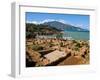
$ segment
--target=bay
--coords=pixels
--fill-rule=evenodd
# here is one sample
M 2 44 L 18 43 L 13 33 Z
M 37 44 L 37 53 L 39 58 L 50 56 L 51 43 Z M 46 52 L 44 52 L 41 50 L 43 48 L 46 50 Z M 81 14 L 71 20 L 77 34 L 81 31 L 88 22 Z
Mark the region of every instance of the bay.
M 76 40 L 89 40 L 90 36 L 90 32 L 88 31 L 63 31 L 63 37 L 69 37 Z

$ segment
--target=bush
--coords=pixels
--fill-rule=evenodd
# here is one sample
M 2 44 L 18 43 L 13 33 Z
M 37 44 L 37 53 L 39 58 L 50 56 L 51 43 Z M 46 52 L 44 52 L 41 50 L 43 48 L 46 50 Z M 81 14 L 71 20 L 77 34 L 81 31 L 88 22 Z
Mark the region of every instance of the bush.
M 26 38 L 35 38 L 37 36 L 31 32 L 26 32 Z
M 77 43 L 77 41 L 76 40 L 72 40 L 73 43 Z
M 77 43 L 75 46 L 79 48 L 81 47 L 80 43 Z
M 58 35 L 57 33 L 56 38 L 63 38 L 63 34 L 61 33 L 59 34 Z
M 61 41 L 60 46 L 60 47 L 64 47 L 63 43 Z
M 33 44 L 32 49 L 36 51 L 41 50 L 43 50 L 43 47 L 38 45 L 34 45 Z

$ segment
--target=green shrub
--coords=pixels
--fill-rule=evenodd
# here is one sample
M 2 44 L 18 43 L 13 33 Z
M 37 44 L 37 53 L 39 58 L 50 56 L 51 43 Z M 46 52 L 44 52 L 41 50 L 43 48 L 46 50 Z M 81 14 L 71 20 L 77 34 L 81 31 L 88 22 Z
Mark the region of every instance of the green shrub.
M 41 50 L 43 50 L 43 47 L 38 45 L 34 45 L 33 44 L 32 49 L 36 51 Z
M 62 42 L 60 43 L 60 47 L 63 47 L 64 46 Z
M 80 43 L 77 43 L 75 46 L 79 48 L 81 47 Z
M 59 34 L 58 35 L 57 33 L 56 38 L 63 38 L 63 34 L 61 33 Z

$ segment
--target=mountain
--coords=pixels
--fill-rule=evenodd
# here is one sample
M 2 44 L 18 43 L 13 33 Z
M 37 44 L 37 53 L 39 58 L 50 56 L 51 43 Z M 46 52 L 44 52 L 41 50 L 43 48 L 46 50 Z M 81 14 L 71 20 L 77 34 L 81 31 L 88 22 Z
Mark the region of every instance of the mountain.
M 66 24 L 56 21 L 52 21 L 50 22 L 46 22 L 42 24 L 44 25 L 48 25 L 49 27 L 53 27 L 59 29 L 60 30 L 73 31 L 87 31 L 89 30 L 83 29 L 75 26 L 69 25 L 71 24 Z
M 51 27 L 47 25 L 40 24 L 26 23 L 26 32 L 34 33 L 35 35 L 35 33 L 42 34 L 55 34 L 60 32 L 62 31 L 54 27 Z

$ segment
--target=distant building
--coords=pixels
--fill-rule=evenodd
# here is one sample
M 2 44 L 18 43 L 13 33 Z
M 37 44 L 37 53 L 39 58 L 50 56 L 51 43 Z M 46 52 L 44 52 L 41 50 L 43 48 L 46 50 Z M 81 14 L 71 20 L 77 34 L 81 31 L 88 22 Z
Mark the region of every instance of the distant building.
M 56 38 L 56 36 L 54 35 L 37 35 L 36 38 L 43 39 L 44 38 L 45 39 L 52 38 Z
M 71 37 L 67 37 L 63 36 L 62 38 L 66 40 L 66 39 L 69 40 L 73 40 L 73 38 Z
M 73 40 L 73 38 L 71 37 L 61 35 L 55 34 L 53 35 L 36 35 L 36 38 L 39 39 L 44 39 L 53 38 L 60 39 L 64 39 L 67 40 L 65 39 L 69 40 Z

